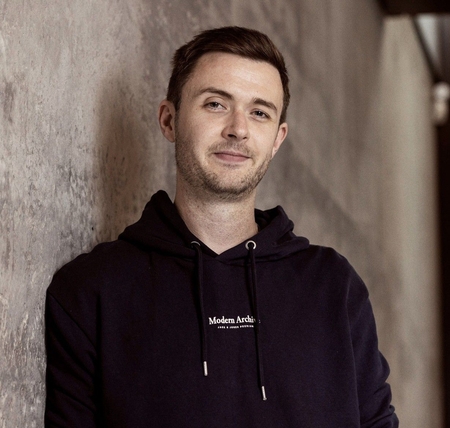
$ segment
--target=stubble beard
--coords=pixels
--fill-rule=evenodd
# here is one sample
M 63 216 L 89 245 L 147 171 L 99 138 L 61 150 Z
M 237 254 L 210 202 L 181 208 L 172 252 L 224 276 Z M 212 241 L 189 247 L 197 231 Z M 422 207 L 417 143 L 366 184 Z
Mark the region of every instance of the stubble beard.
M 220 175 L 212 171 L 207 171 L 193 154 L 191 148 L 193 145 L 191 141 L 182 138 L 176 134 L 175 145 L 175 156 L 178 174 L 186 181 L 197 194 L 199 192 L 206 196 L 213 197 L 223 201 L 238 201 L 244 199 L 254 192 L 257 186 L 264 176 L 269 166 L 271 159 L 269 154 L 264 161 L 256 170 L 252 169 L 239 178 L 229 182 L 220 176 L 228 173 L 225 171 Z M 232 142 L 228 143 L 219 143 L 211 147 L 210 153 L 228 149 L 238 149 L 238 145 Z M 235 173 L 230 166 L 229 174 Z M 243 150 L 250 155 L 249 150 Z

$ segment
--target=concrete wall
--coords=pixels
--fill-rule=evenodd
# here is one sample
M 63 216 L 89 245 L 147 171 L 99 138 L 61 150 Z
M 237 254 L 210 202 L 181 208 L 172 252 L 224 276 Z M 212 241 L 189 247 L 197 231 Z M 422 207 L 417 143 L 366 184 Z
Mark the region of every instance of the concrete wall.
M 395 404 L 403 427 L 442 427 L 442 390 L 438 262 L 435 138 L 435 130 L 432 124 L 431 78 L 410 17 L 380 18 L 372 4 L 359 9 L 342 2 L 316 17 L 305 15 L 311 28 L 304 26 L 299 36 L 299 55 L 296 60 L 294 80 L 300 84 L 295 93 L 289 119 L 291 126 L 290 137 L 264 182 L 261 197 L 262 204 L 269 206 L 281 202 L 295 221 L 297 233 L 307 236 L 314 242 L 335 247 L 349 259 L 368 285 L 378 324 L 381 351 L 388 357 L 391 368 L 390 382 L 393 388 Z
M 54 271 L 79 253 L 91 249 L 96 242 L 114 238 L 125 225 L 137 219 L 145 202 L 156 189 L 165 188 L 173 195 L 174 169 L 172 147 L 161 138 L 155 118 L 157 106 L 166 89 L 171 52 L 200 29 L 227 24 L 248 25 L 268 33 L 286 54 L 292 81 L 292 105 L 289 113 L 290 135 L 261 186 L 259 202 L 263 208 L 281 203 L 296 222 L 296 231 L 309 237 L 313 242 L 333 246 L 347 256 L 368 284 L 378 321 L 381 347 L 390 362 L 395 403 L 405 428 L 441 427 L 436 265 L 434 136 L 430 118 L 430 79 L 409 18 L 384 19 L 376 1 L 344 0 L 215 1 L 201 0 L 116 0 L 82 1 L 34 0 L 30 2 L 2 1 L 0 10 L 0 427 L 42 427 L 44 388 L 43 302 L 45 289 Z

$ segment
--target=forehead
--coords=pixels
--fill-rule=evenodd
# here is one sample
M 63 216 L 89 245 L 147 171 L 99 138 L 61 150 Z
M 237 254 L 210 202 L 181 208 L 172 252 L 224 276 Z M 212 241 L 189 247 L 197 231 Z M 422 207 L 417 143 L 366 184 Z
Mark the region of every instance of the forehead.
M 280 76 L 278 70 L 272 65 L 263 61 L 258 61 L 227 53 L 213 52 L 204 55 L 200 57 L 189 78 L 183 88 L 183 95 L 189 96 L 199 91 L 203 88 L 213 87 L 227 91 L 236 96 L 247 96 L 251 98 L 266 98 L 277 105 L 282 105 L 283 95 L 283 90 Z

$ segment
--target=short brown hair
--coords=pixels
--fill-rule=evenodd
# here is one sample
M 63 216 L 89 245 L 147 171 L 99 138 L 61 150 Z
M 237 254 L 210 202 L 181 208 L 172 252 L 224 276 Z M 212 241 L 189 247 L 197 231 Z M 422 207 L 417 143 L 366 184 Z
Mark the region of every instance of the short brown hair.
M 182 89 L 192 73 L 200 57 L 210 52 L 221 52 L 233 54 L 253 60 L 266 62 L 274 66 L 278 71 L 281 79 L 283 90 L 283 106 L 280 118 L 280 123 L 285 122 L 287 109 L 290 99 L 288 75 L 283 56 L 270 39 L 264 34 L 256 30 L 233 26 L 202 31 L 189 42 L 179 48 L 175 53 L 172 60 L 172 74 L 169 83 L 167 94 L 167 99 L 173 103 L 177 112 L 180 106 Z

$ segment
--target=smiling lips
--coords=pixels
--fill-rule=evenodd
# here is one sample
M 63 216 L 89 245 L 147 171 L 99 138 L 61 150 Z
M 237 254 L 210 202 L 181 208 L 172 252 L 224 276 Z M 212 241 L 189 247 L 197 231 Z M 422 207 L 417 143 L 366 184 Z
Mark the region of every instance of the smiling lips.
M 220 152 L 215 152 L 214 155 L 219 159 L 228 163 L 240 163 L 244 162 L 249 159 L 251 157 L 240 152 L 228 151 L 218 151 Z

